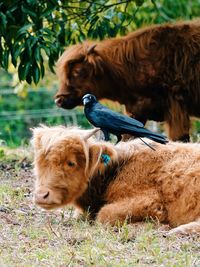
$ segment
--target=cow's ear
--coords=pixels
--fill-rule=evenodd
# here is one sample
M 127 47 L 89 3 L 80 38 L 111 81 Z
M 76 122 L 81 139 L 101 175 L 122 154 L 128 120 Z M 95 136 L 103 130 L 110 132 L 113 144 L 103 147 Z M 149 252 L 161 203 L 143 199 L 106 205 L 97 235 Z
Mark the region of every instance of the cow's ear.
M 97 144 L 91 144 L 89 147 L 89 159 L 87 169 L 87 174 L 89 177 L 94 176 L 97 171 L 98 164 L 100 159 L 101 151 L 101 149 L 99 145 Z
M 40 127 L 33 128 L 29 129 L 32 131 L 32 135 L 33 135 L 31 140 L 31 144 L 35 150 L 38 150 L 42 148 L 42 143 L 41 141 L 45 128 L 47 128 L 46 126 L 41 124 Z
M 100 161 L 100 166 L 103 167 L 104 167 L 104 169 L 110 165 L 118 160 L 117 152 L 112 144 L 102 144 L 101 147 L 102 149 Z
M 35 133 L 33 129 L 33 136 L 31 140 L 31 144 L 34 149 L 37 150 L 41 149 L 42 145 L 41 144 L 41 137 L 42 137 L 41 133 L 36 132 Z
M 89 166 L 89 170 L 90 176 L 99 173 L 101 174 L 105 172 L 106 168 L 110 166 L 115 162 L 117 162 L 118 158 L 116 150 L 115 150 L 113 145 L 109 144 L 102 143 L 98 144 L 92 144 L 89 149 L 89 157 L 90 161 Z
M 91 54 L 87 56 L 87 59 L 86 59 L 90 66 L 91 73 L 92 77 L 93 75 L 98 76 L 100 76 L 104 74 L 105 69 L 104 62 L 100 55 L 96 54 Z
M 95 48 L 97 45 L 98 44 L 94 44 L 90 46 L 87 48 L 87 55 L 93 54 L 95 52 Z
M 87 49 L 85 59 L 84 61 L 87 63 L 89 63 L 89 68 L 91 72 L 91 76 L 96 75 L 94 76 L 99 76 L 103 75 L 105 67 L 104 61 L 99 53 L 98 54 L 97 44 L 93 44 L 87 47 Z

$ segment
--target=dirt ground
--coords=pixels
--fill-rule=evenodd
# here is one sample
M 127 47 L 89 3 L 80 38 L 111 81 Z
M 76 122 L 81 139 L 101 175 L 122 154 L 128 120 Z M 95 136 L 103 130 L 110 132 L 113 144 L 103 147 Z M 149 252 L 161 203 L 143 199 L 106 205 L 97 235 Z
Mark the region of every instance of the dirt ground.
M 0 148 L 0 267 L 31 266 L 108 266 L 160 266 L 179 267 L 200 266 L 200 236 L 196 235 L 190 236 L 181 236 L 163 237 L 163 232 L 169 227 L 166 225 L 161 225 L 156 222 L 147 222 L 131 225 L 125 224 L 121 227 L 106 227 L 96 223 L 91 223 L 86 220 L 78 220 L 73 218 L 73 210 L 68 208 L 51 212 L 47 212 L 35 206 L 32 200 L 32 195 L 34 184 L 34 180 L 32 172 L 32 156 L 31 151 L 27 148 L 23 149 L 11 150 L 4 148 Z

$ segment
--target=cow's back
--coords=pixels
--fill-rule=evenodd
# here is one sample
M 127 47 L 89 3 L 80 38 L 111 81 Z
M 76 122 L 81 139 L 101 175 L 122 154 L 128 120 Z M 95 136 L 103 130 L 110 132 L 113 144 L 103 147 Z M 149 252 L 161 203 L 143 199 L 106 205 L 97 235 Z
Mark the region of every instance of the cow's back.
M 156 145 L 156 151 L 151 150 L 148 148 L 144 148 L 135 152 L 132 156 L 122 167 L 115 179 L 108 188 L 106 198 L 109 203 L 115 202 L 126 198 L 130 198 L 154 192 L 159 195 L 160 201 L 164 204 L 167 214 L 169 223 L 174 226 L 192 221 L 200 215 L 200 146 L 196 144 L 191 144 L 171 143 L 165 146 L 163 145 Z

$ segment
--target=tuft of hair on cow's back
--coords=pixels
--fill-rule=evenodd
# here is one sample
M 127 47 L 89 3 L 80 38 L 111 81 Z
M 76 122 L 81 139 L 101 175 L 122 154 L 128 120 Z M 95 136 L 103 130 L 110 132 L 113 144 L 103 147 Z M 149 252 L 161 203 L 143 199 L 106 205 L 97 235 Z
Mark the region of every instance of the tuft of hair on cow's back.
M 165 121 L 170 139 L 175 140 L 189 141 L 190 116 L 200 117 L 200 78 L 199 74 L 200 70 L 200 19 L 196 20 L 151 26 L 137 30 L 123 37 L 112 38 L 101 41 L 89 41 L 69 47 L 60 58 L 57 65 L 57 74 L 60 81 L 60 87 L 55 97 L 56 104 L 60 107 L 69 109 L 81 104 L 81 98 L 87 93 L 93 94 L 99 99 L 106 98 L 120 103 L 125 105 L 128 112 L 131 116 L 144 123 L 148 120 L 153 120 L 159 122 Z
M 139 139 L 125 142 L 121 142 L 116 145 L 102 141 L 98 141 L 92 136 L 100 129 L 83 130 L 79 128 L 53 127 L 42 126 L 33 129 L 33 135 L 32 142 L 34 150 L 34 174 L 36 179 L 34 196 L 36 204 L 45 209 L 52 209 L 70 205 L 82 212 L 89 212 L 90 218 L 105 224 L 115 225 L 127 221 L 132 223 L 142 221 L 150 217 L 162 223 L 168 223 L 173 229 L 167 234 L 200 232 L 200 148 L 200 144 L 186 144 L 171 142 L 165 146 L 159 144 L 155 144 L 156 151 L 148 149 Z

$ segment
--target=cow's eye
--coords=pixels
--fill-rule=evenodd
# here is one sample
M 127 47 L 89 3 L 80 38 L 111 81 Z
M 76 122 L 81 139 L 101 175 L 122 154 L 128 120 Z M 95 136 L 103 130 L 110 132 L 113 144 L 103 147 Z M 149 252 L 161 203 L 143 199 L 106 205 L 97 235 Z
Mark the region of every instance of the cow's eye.
M 80 76 L 80 70 L 75 70 L 70 74 L 74 77 L 76 77 Z
M 74 78 L 80 77 L 81 78 L 86 78 L 88 74 L 87 73 L 86 69 L 84 68 L 74 68 L 71 73 L 71 76 Z
M 75 165 L 75 163 L 71 161 L 70 162 L 68 159 L 67 164 L 69 167 L 74 167 Z

